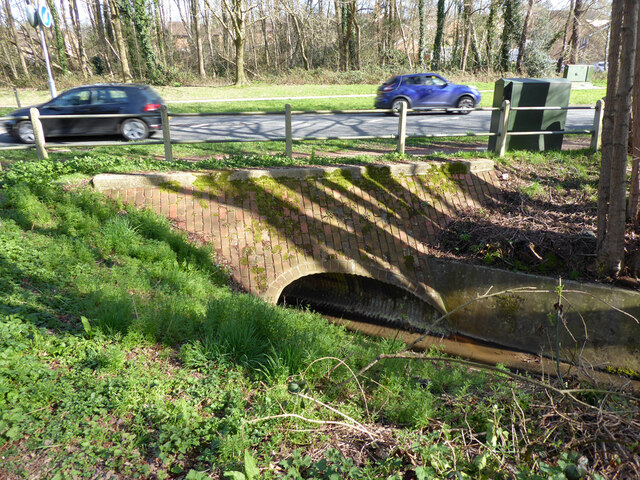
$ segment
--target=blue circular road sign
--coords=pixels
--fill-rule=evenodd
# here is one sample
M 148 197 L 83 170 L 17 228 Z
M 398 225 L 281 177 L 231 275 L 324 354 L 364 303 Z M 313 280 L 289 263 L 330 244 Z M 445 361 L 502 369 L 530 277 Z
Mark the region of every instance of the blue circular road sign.
M 46 6 L 42 5 L 38 8 L 37 14 L 38 12 L 38 17 L 40 24 L 41 25 L 45 27 L 50 27 L 52 23 L 52 18 L 49 10 Z

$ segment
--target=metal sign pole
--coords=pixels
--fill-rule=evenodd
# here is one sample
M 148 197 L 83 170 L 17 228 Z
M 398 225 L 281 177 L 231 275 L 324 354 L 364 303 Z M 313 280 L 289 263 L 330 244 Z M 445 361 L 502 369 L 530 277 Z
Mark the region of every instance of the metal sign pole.
M 48 82 L 49 88 L 52 98 L 56 98 L 57 94 L 56 88 L 51 69 L 46 41 L 44 34 L 43 27 L 40 25 L 38 28 L 39 31 L 41 44 L 47 72 L 48 76 Z

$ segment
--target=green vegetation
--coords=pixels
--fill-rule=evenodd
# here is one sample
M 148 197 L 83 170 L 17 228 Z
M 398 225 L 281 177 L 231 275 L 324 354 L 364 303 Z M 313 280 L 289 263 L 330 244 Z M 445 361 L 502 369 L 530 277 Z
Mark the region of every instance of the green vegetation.
M 192 103 L 169 103 L 169 111 L 174 113 L 267 111 L 269 112 L 284 111 L 285 102 L 291 104 L 293 110 L 338 110 L 373 109 L 373 97 L 377 90 L 378 84 L 357 84 L 335 85 L 326 84 L 286 85 L 257 83 L 249 86 L 240 88 L 231 86 L 207 87 L 155 87 L 166 102 L 180 102 L 197 101 Z M 595 89 L 574 89 L 571 93 L 570 105 L 593 105 L 606 94 L 602 85 Z M 19 95 L 23 106 L 45 102 L 50 98 L 47 90 L 20 89 Z M 15 98 L 12 90 L 0 87 L 0 116 L 8 114 L 15 109 Z M 490 82 L 467 82 L 483 92 L 480 106 L 487 107 L 492 106 L 494 85 Z M 304 97 L 341 96 L 343 95 L 371 95 L 365 97 L 292 99 L 288 100 L 263 100 L 265 99 L 283 97 Z M 208 103 L 203 100 L 217 100 Z
M 490 372 L 451 362 L 412 362 L 396 358 L 381 362 L 354 383 L 352 374 L 379 354 L 399 352 L 403 343 L 353 335 L 312 313 L 279 308 L 230 289 L 224 269 L 217 265 L 209 247 L 193 245 L 172 229 L 168 221 L 148 211 L 137 210 L 82 187 L 82 179 L 99 172 L 167 169 L 167 164 L 130 146 L 122 156 L 89 151 L 73 158 L 61 152 L 44 162 L 9 160 L 0 174 L 0 443 L 0 477 L 53 479 L 105 477 L 110 470 L 128 478 L 283 478 L 424 479 L 570 478 L 574 471 L 601 471 L 625 468 L 590 456 L 586 468 L 580 454 L 592 452 L 575 439 L 577 424 L 564 421 L 574 404 L 565 399 L 548 406 L 546 393 L 531 384 L 508 379 L 502 370 Z M 612 411 L 622 414 L 636 405 L 624 396 L 590 393 L 588 400 L 602 414 Z M 235 156 L 216 160 L 215 166 L 280 164 L 284 157 Z M 174 162 L 171 170 L 214 167 L 213 160 Z M 389 180 L 387 168 L 370 168 L 367 181 L 383 185 Z M 211 177 L 202 186 L 233 187 Z M 619 439 L 631 452 L 635 447 L 626 435 Z M 346 161 L 315 156 L 317 163 Z M 335 359 L 346 359 L 349 370 Z

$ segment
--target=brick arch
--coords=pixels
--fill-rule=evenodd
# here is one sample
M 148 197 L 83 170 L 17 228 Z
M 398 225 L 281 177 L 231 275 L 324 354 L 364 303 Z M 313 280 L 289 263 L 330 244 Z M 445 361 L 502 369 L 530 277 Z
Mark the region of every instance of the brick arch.
M 405 290 L 431 306 L 441 314 L 448 313 L 440 293 L 424 283 L 413 280 L 403 275 L 375 267 L 368 266 L 366 268 L 354 260 L 330 260 L 323 262 L 312 261 L 300 264 L 284 272 L 271 282 L 262 298 L 270 303 L 275 304 L 286 287 L 297 280 L 310 275 L 328 273 L 340 273 L 365 277 L 396 286 Z

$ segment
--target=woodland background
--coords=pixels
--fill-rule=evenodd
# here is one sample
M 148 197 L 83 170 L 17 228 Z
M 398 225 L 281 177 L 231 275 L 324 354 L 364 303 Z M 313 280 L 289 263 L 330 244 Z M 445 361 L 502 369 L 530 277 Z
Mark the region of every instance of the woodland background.
M 491 75 L 495 73 L 512 72 L 532 77 L 554 75 L 567 63 L 593 63 L 607 59 L 611 0 L 206 0 L 44 0 L 52 12 L 53 26 L 45 31 L 57 82 L 73 84 L 95 76 L 111 80 L 139 80 L 159 85 L 231 82 L 241 86 L 252 79 L 265 80 L 274 77 L 296 83 L 306 82 L 375 83 L 400 70 L 433 70 L 456 74 Z M 25 0 L 0 0 L 0 85 L 45 86 L 46 76 L 37 31 L 26 22 Z

